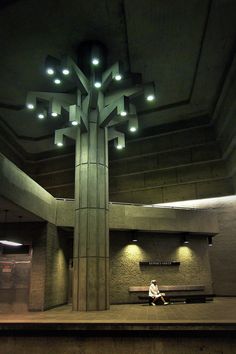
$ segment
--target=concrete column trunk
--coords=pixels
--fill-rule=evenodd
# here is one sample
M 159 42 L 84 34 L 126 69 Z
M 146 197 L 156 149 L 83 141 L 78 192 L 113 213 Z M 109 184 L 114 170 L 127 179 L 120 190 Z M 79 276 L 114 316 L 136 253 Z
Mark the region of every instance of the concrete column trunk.
M 77 131 L 76 146 L 75 181 L 75 217 L 74 240 L 74 259 L 73 266 L 74 270 L 73 279 L 73 310 L 79 311 L 100 310 L 105 310 L 109 308 L 109 239 L 108 216 L 108 157 L 107 134 L 107 128 L 100 128 L 98 122 L 98 115 L 97 110 L 92 110 L 89 115 L 88 120 L 88 131 L 83 133 L 79 127 Z

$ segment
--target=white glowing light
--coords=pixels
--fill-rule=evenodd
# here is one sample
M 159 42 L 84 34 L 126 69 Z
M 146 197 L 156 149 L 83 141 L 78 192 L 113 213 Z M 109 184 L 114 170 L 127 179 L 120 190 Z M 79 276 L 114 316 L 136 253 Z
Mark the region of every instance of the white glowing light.
M 120 81 L 122 79 L 122 75 L 121 74 L 117 74 L 116 76 L 115 74 L 115 79 L 116 81 Z
M 155 96 L 151 94 L 146 97 L 147 101 L 153 101 L 155 98 Z
M 65 76 L 70 74 L 70 70 L 67 68 L 63 68 L 62 73 L 64 74 L 62 75 L 66 75 Z
M 115 147 L 120 150 L 123 149 L 123 146 L 119 144 Z
M 42 113 L 39 113 L 38 116 L 39 119 L 44 119 L 45 117 L 46 116 Z
M 99 59 L 97 58 L 93 58 L 92 60 L 92 64 L 96 66 L 97 65 L 99 64 Z
M 35 108 L 35 107 L 32 103 L 28 103 L 30 104 L 27 104 L 27 108 L 31 110 Z
M 137 128 L 135 127 L 130 127 L 130 132 L 136 132 L 137 130 Z
M 46 71 L 48 75 L 54 75 L 55 72 L 53 68 L 47 68 L 47 70 Z
M 57 117 L 58 115 L 58 113 L 54 112 L 53 112 L 50 114 L 54 117 Z
M 74 126 L 77 126 L 78 124 L 78 122 L 76 121 L 72 121 L 72 123 L 70 123 Z
M 127 114 L 127 112 L 125 111 L 121 111 L 120 114 L 122 116 L 126 116 Z
M 54 83 L 58 85 L 61 84 L 61 80 L 59 78 L 55 78 L 57 79 L 54 79 Z
M 0 240 L 0 243 L 3 244 L 11 246 L 22 246 L 22 244 L 20 243 L 10 241 L 4 240 Z
M 62 142 L 58 142 L 57 145 L 58 147 L 62 147 L 63 145 L 63 143 Z
M 101 82 L 95 82 L 94 85 L 96 88 L 100 88 L 101 86 Z

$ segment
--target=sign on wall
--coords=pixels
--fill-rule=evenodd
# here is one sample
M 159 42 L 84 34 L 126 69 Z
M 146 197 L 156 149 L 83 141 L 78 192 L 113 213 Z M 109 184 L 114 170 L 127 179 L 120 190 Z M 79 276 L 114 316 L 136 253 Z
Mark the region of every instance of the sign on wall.
M 3 273 L 11 273 L 14 267 L 14 262 L 0 262 L 0 271 Z
M 146 261 L 144 261 L 139 262 L 140 266 L 176 266 L 180 265 L 180 262 L 178 261 Z

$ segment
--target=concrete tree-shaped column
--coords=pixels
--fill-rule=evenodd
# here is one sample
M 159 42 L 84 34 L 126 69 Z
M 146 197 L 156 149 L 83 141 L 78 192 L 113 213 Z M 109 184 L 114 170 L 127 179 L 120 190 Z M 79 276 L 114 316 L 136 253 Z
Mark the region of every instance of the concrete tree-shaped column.
M 116 148 L 121 149 L 125 146 L 124 133 L 117 130 L 117 126 L 127 121 L 131 132 L 137 131 L 138 123 L 135 107 L 131 102 L 132 98 L 144 92 L 148 101 L 154 100 L 154 84 L 134 85 L 121 89 L 108 90 L 112 80 L 120 81 L 122 77 L 119 62 L 103 72 L 99 66 L 101 53 L 96 45 L 90 45 L 91 69 L 88 78 L 70 58 L 65 58 L 60 64 L 62 76 L 72 77 L 77 86 L 75 94 L 43 92 L 29 92 L 27 99 L 27 105 L 29 109 L 44 105 L 40 116 L 44 118 L 48 113 L 53 116 L 60 116 L 62 110 L 68 112 L 70 125 L 55 131 L 55 142 L 58 146 L 62 146 L 64 136 L 74 139 L 76 143 L 75 176 L 75 209 L 73 279 L 73 310 L 82 311 L 109 309 L 109 238 L 108 215 L 108 140 L 114 140 Z M 53 77 L 55 84 L 62 80 L 58 75 L 58 64 L 56 59 L 50 59 L 47 68 L 47 73 Z M 57 71 L 54 67 L 55 63 L 57 63 Z

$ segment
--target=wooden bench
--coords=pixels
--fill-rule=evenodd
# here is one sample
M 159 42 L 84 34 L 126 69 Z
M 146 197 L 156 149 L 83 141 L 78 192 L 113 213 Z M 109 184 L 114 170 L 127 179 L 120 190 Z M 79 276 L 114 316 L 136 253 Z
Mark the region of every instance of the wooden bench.
M 171 303 L 173 302 L 196 303 L 202 303 L 208 301 L 212 301 L 214 295 L 205 293 L 205 285 L 160 285 L 159 288 L 160 292 L 164 292 L 166 300 Z M 138 293 L 138 300 L 144 300 L 150 302 L 150 298 L 148 295 L 149 286 L 132 286 L 128 288 L 130 293 Z

